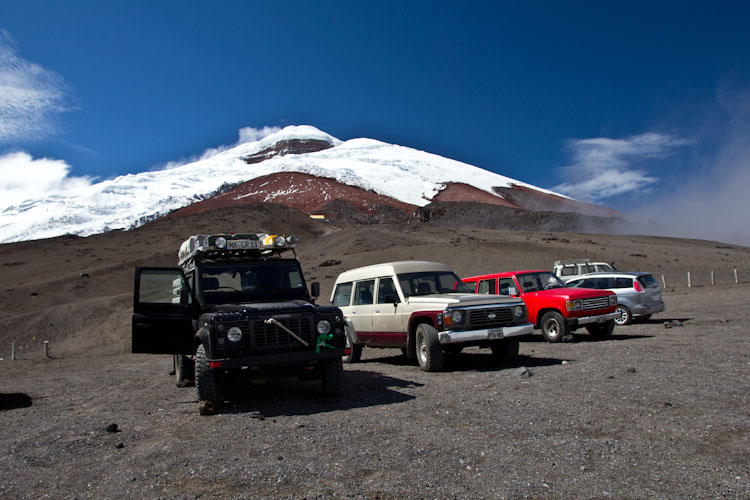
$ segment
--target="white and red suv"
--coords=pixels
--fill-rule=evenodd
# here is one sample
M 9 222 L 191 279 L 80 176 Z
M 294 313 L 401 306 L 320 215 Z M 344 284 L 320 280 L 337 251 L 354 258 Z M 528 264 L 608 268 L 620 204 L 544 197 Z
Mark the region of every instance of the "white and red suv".
M 344 272 L 337 278 L 331 298 L 332 305 L 339 307 L 344 315 L 349 352 L 345 351 L 344 362 L 355 362 L 359 360 L 363 347 L 398 348 L 410 358 L 416 357 L 421 368 L 426 371 L 436 371 L 442 369 L 444 353 L 458 353 L 465 346 L 489 347 L 497 358 L 503 360 L 515 357 L 518 353 L 518 337 L 533 333 L 533 324 L 528 322 L 526 306 L 521 299 L 491 295 L 477 295 L 472 293 L 448 266 L 438 263 L 419 261 L 401 261 L 368 266 Z

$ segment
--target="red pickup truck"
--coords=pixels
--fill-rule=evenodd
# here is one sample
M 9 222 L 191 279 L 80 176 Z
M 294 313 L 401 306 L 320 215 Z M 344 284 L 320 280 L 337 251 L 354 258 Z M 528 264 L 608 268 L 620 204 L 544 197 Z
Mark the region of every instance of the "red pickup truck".
M 490 274 L 462 279 L 475 293 L 496 294 L 522 298 L 527 306 L 529 322 L 542 331 L 544 338 L 550 342 L 559 342 L 572 336 L 572 331 L 584 325 L 593 337 L 604 338 L 611 334 L 615 325 L 617 297 L 612 291 L 578 288 L 567 288 L 562 281 L 549 271 L 537 270 L 527 270 Z

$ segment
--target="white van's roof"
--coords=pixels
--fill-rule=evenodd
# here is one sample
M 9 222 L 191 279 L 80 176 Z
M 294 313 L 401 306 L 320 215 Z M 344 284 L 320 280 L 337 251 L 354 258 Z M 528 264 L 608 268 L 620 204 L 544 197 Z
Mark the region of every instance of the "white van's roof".
M 432 271 L 452 271 L 452 269 L 445 264 L 425 261 L 414 261 L 410 260 L 384 263 L 361 267 L 341 273 L 336 280 L 336 284 L 345 282 L 387 276 L 404 273 Z

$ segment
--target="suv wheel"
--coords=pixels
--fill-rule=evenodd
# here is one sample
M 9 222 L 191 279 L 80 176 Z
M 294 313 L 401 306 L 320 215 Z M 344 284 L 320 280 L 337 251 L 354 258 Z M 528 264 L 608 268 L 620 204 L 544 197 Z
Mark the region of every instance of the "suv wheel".
M 509 361 L 515 359 L 519 353 L 519 340 L 515 339 L 508 339 L 504 340 L 496 340 L 491 343 L 491 347 L 492 353 L 496 360 L 501 361 Z
M 343 381 L 343 366 L 341 358 L 334 358 L 321 361 L 320 370 L 321 370 L 322 390 L 324 397 L 337 397 L 340 395 Z
M 214 370 L 210 368 L 210 364 L 207 358 L 204 346 L 202 344 L 197 347 L 195 366 L 195 380 L 199 401 L 219 401 L 220 387 L 219 374 Z
M 432 326 L 423 322 L 417 327 L 415 339 L 417 360 L 421 369 L 425 371 L 437 371 L 441 369 L 443 364 L 443 350 L 439 343 L 437 330 Z
M 361 357 L 363 346 L 361 345 L 354 344 L 351 338 L 348 327 L 345 327 L 345 332 L 346 344 L 345 349 L 349 350 L 349 354 L 343 356 L 342 361 L 345 363 L 355 363 L 359 361 Z
M 541 328 L 544 338 L 549 342 L 561 342 L 564 338 L 570 334 L 570 329 L 564 317 L 559 313 L 555 311 L 550 311 L 543 315 L 541 322 Z
M 588 331 L 591 336 L 597 339 L 602 339 L 610 336 L 614 330 L 615 324 L 615 320 L 609 320 L 604 323 L 592 324 L 586 327 Z
M 195 385 L 195 361 L 187 355 L 175 355 L 175 371 L 178 387 L 185 387 Z
M 620 315 L 614 319 L 614 320 L 617 325 L 626 325 L 632 323 L 632 314 L 630 310 L 626 306 L 622 305 L 618 305 L 615 312 L 616 312 Z

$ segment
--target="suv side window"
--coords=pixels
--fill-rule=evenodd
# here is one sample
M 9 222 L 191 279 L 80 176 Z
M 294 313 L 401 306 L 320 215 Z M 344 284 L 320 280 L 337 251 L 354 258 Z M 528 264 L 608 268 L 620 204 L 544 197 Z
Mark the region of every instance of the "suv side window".
M 349 282 L 350 283 L 339 283 L 336 287 L 332 304 L 334 306 L 349 306 L 350 302 L 353 283 Z
M 369 305 L 373 304 L 373 295 L 375 279 L 356 283 L 353 305 Z
M 478 286 L 477 293 L 484 294 L 496 294 L 495 287 L 495 279 L 488 279 L 486 280 L 481 280 Z
M 561 271 L 561 275 L 563 276 L 567 276 L 576 275 L 576 267 L 574 266 L 564 266 Z
M 400 302 L 395 286 L 393 279 L 389 277 L 379 278 L 377 303 L 382 304 L 387 303 L 386 297 L 395 297 L 395 302 L 398 303 Z
M 506 295 L 508 296 L 513 295 L 517 295 L 517 291 L 515 283 L 512 278 L 499 278 L 498 283 L 498 293 L 501 295 Z
M 615 284 L 614 288 L 632 288 L 633 286 L 633 280 L 630 278 L 616 278 L 615 280 Z

